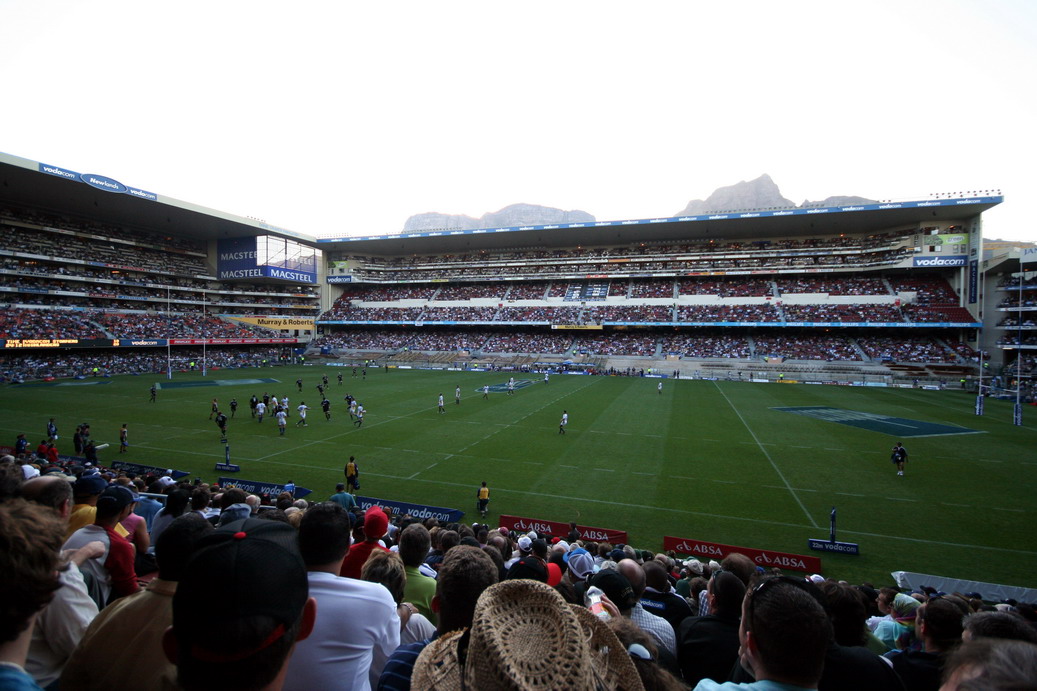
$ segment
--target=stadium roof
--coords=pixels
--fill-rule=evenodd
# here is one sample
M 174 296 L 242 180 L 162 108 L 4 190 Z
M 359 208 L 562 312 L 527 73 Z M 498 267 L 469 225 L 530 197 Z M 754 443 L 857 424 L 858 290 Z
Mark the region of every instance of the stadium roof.
M 0 202 L 78 218 L 118 224 L 127 227 L 203 240 L 261 235 L 266 234 L 289 237 L 310 245 L 314 244 L 315 238 L 267 224 L 263 222 L 211 209 L 129 186 L 101 175 L 84 174 L 57 166 L 37 162 L 0 152 Z
M 318 246 L 326 251 L 346 251 L 352 253 L 385 255 L 446 253 L 524 247 L 557 248 L 579 246 L 624 245 L 639 242 L 664 242 L 761 240 L 823 234 L 862 234 L 922 223 L 971 219 L 1003 201 L 1001 196 L 974 197 L 885 202 L 837 207 L 751 210 L 666 218 L 461 230 L 446 229 L 375 236 L 327 238 L 318 239 Z
M 101 175 L 85 174 L 0 152 L 0 202 L 155 232 L 207 240 L 268 234 L 291 238 L 327 252 L 386 255 L 447 253 L 522 247 L 558 248 L 585 245 L 623 245 L 638 242 L 698 242 L 780 238 L 819 234 L 862 234 L 931 221 L 949 221 L 973 218 L 1004 200 L 1000 195 L 889 202 L 839 207 L 750 210 L 679 217 L 467 230 L 438 230 L 375 236 L 340 237 L 320 239 L 247 218 L 204 207 L 129 186 Z

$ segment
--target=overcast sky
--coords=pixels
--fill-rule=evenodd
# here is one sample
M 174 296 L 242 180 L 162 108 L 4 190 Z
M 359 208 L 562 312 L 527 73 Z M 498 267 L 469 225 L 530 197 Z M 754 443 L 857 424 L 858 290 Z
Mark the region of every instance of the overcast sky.
M 521 2 L 317 2 L 0 0 L 0 151 L 86 173 L 108 176 L 128 185 L 309 234 L 371 234 L 399 230 L 410 215 L 431 211 L 477 216 L 520 202 L 587 211 L 602 221 L 672 216 L 716 188 L 769 173 L 786 197 L 797 203 L 848 193 L 878 199 L 919 199 L 931 193 L 1000 189 L 1007 201 L 986 215 L 985 236 L 1037 241 L 1037 226 L 1024 209 L 1037 185 L 1037 89 L 1037 3 L 1032 0 L 817 2 Z

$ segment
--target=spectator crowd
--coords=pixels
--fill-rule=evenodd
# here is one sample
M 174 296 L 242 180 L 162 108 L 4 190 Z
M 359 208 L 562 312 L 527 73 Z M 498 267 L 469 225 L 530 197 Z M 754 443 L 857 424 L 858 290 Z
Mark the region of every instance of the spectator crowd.
M 6 584 L 0 593 L 0 687 L 27 689 L 215 688 L 228 689 L 597 689 L 654 690 L 816 689 L 820 691 L 1003 691 L 1032 688 L 1037 675 L 1037 611 L 1032 603 L 984 601 L 980 594 L 907 588 L 767 570 L 745 555 L 730 551 L 718 562 L 586 539 L 574 521 L 566 534 L 557 535 L 388 513 L 376 505 L 362 511 L 343 482 L 315 503 L 294 497 L 292 484 L 275 496 L 173 478 L 171 472 L 123 473 L 73 457 L 57 461 L 25 453 L 0 459 L 0 567 Z

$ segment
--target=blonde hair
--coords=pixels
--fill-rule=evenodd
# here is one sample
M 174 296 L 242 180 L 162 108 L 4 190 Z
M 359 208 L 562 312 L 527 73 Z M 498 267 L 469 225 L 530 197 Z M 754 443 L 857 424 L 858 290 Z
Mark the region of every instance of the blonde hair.
M 361 580 L 381 584 L 389 591 L 394 601 L 398 604 L 402 602 L 406 583 L 406 575 L 401 557 L 396 553 L 375 549 L 370 555 L 361 570 Z

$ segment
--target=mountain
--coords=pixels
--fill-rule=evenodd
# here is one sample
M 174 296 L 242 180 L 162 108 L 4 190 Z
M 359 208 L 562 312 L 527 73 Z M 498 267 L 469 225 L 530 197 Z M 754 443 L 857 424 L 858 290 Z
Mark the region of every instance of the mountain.
M 684 210 L 680 211 L 676 216 L 697 215 L 722 211 L 735 211 L 758 210 L 778 208 L 795 208 L 795 203 L 781 195 L 779 188 L 766 173 L 748 182 L 744 181 L 725 187 L 717 188 L 706 200 L 694 200 L 688 203 Z
M 875 204 L 877 200 L 872 200 L 857 196 L 832 196 L 820 201 L 811 201 L 805 200 L 799 208 L 841 207 L 848 206 L 857 206 L 867 204 Z
M 485 213 L 480 219 L 464 215 L 452 215 L 432 212 L 411 216 L 405 223 L 404 232 L 444 230 L 465 230 L 532 225 L 546 225 L 594 222 L 596 217 L 586 212 L 577 210 L 567 211 L 550 207 L 521 203 L 508 206 L 496 212 Z M 794 202 L 784 197 L 769 175 L 764 174 L 756 179 L 718 188 L 705 200 L 697 199 L 690 202 L 675 217 L 707 214 L 721 212 L 752 211 L 798 208 Z M 829 197 L 821 201 L 804 201 L 799 208 L 852 206 L 877 203 L 873 200 L 857 196 L 845 195 Z
M 431 212 L 412 216 L 407 219 L 403 228 L 404 232 L 444 230 L 453 230 L 457 229 L 464 230 L 477 229 L 481 227 L 478 219 L 464 215 L 451 215 Z
M 480 219 L 464 215 L 450 215 L 432 212 L 414 215 L 407 219 L 403 232 L 427 231 L 431 230 L 458 229 L 464 230 L 531 225 L 546 225 L 591 222 L 596 220 L 594 216 L 583 211 L 575 210 L 567 211 L 549 207 L 521 203 L 508 206 L 498 211 L 484 214 Z
M 763 210 L 782 208 L 796 208 L 794 202 L 782 196 L 778 187 L 766 173 L 753 180 L 716 189 L 706 200 L 693 200 L 676 216 L 697 215 L 720 212 Z M 798 208 L 808 208 L 852 206 L 877 203 L 876 201 L 857 196 L 845 195 L 841 196 L 831 196 L 821 201 L 804 201 Z

